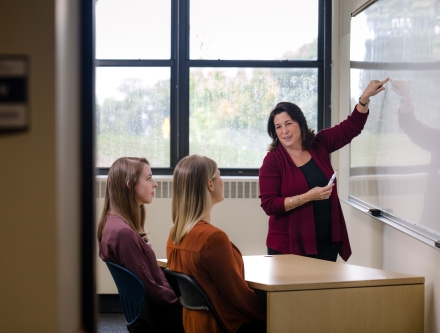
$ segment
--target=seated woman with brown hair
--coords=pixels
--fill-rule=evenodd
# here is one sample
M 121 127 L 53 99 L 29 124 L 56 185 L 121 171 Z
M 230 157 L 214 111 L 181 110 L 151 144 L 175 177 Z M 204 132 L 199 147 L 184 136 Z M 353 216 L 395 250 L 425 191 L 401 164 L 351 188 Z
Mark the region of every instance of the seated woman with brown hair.
M 194 277 L 209 297 L 216 311 L 229 332 L 265 332 L 266 325 L 264 308 L 254 291 L 249 288 L 244 278 L 244 266 L 241 253 L 224 232 L 211 224 L 210 213 L 213 205 L 223 200 L 223 182 L 216 164 L 212 159 L 198 155 L 192 155 L 184 158 L 178 163 L 174 171 L 173 180 L 172 207 L 172 217 L 174 225 L 171 231 L 167 244 L 167 250 L 168 268 Z M 183 308 L 183 321 L 186 332 L 197 333 L 211 333 L 222 332 L 211 313 L 207 311 L 196 311 Z
M 155 253 L 148 242 L 148 238 L 144 228 L 146 214 L 144 205 L 152 202 L 157 184 L 152 177 L 152 173 L 148 161 L 143 158 L 122 157 L 115 161 L 111 167 L 108 174 L 104 207 L 98 227 L 99 253 L 101 259 L 123 266 L 137 276 L 144 284 L 151 306 L 156 326 L 163 332 L 184 332 L 182 322 L 182 308 L 175 294 L 167 281 L 161 268 L 157 265 Z M 130 332 L 149 332 L 149 320 L 146 307 L 142 312 L 140 319 L 130 328 Z

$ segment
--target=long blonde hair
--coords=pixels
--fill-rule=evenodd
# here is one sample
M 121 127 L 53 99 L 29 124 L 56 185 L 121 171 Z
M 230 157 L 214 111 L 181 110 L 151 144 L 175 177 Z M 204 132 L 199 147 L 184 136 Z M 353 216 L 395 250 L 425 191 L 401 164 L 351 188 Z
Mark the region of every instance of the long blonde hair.
M 138 180 L 142 173 L 145 164 L 149 165 L 149 161 L 144 158 L 130 157 L 123 157 L 116 160 L 112 165 L 108 174 L 104 205 L 103 211 L 98 225 L 97 236 L 100 243 L 107 216 L 111 211 L 122 218 L 126 223 L 146 241 L 148 240 L 147 234 L 144 229 L 145 219 L 146 214 L 144 206 L 137 203 L 134 187 L 136 186 Z
M 217 170 L 217 163 L 207 157 L 199 155 L 192 155 L 184 158 L 176 165 L 173 176 L 172 205 L 172 218 L 173 222 L 172 239 L 175 244 L 179 244 L 187 233 L 199 222 L 202 217 L 209 213 L 212 206 L 211 196 L 208 187 L 209 180 L 215 178 Z

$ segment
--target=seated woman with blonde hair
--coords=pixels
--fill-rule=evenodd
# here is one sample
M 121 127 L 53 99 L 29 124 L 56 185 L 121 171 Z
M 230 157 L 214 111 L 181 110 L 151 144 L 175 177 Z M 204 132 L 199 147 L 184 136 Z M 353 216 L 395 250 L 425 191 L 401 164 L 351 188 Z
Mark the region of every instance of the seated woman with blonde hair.
M 104 207 L 98 227 L 99 253 L 101 259 L 123 266 L 137 276 L 144 284 L 154 317 L 155 325 L 162 332 L 184 332 L 182 321 L 182 308 L 175 294 L 168 283 L 162 270 L 157 264 L 155 253 L 148 242 L 148 238 L 144 229 L 145 217 L 145 209 L 144 205 L 152 202 L 157 184 L 154 180 L 148 161 L 143 158 L 123 157 L 116 160 L 111 167 L 108 174 Z M 146 307 L 142 310 L 140 319 L 130 328 L 130 332 L 150 332 L 149 324 L 151 319 L 148 314 L 148 308 Z
M 198 155 L 192 155 L 184 158 L 178 163 L 174 171 L 173 180 L 172 207 L 172 217 L 174 225 L 171 231 L 167 244 L 168 269 L 193 276 L 208 295 L 216 311 L 228 330 L 233 333 L 254 332 L 266 332 L 265 312 L 262 304 L 253 290 L 249 288 L 244 278 L 244 263 L 240 252 L 224 232 L 210 223 L 210 213 L 213 205 L 223 200 L 223 182 L 216 164 L 212 159 Z M 211 333 L 222 332 L 211 313 L 207 311 L 196 311 L 183 308 L 183 323 L 186 332 L 199 333 Z

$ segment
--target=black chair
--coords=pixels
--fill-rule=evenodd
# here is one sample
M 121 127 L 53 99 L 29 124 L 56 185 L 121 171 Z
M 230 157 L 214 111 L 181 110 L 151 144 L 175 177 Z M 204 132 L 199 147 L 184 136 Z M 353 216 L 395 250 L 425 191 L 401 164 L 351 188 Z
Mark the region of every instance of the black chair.
M 200 311 L 206 310 L 211 312 L 218 324 L 225 333 L 229 332 L 228 331 L 215 310 L 207 295 L 195 279 L 195 278 L 185 274 L 165 269 L 164 272 L 169 282 L 179 299 L 182 306 L 188 309 Z
M 157 333 L 158 330 L 154 322 L 153 316 L 151 313 L 151 309 L 145 288 L 141 280 L 134 274 L 125 268 L 114 263 L 106 261 L 107 266 L 114 280 L 117 287 L 119 296 L 124 310 L 127 328 L 130 332 L 135 331 L 142 330 L 146 332 Z M 150 314 L 147 318 L 142 318 L 142 321 L 139 320 L 142 312 Z

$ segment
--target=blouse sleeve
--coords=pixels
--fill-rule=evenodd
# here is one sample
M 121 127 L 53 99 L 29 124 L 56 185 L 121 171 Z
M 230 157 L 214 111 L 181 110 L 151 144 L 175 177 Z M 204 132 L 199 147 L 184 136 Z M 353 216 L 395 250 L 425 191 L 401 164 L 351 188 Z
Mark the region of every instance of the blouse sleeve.
M 276 158 L 272 153 L 267 154 L 259 171 L 259 182 L 260 192 L 261 206 L 267 215 L 274 215 L 286 213 L 284 202 L 285 198 L 281 196 L 281 174 L 279 166 L 280 164 L 276 159 Z
M 227 235 L 223 232 L 219 230 L 213 234 L 207 239 L 204 251 L 201 251 L 201 261 L 203 266 L 209 274 L 219 292 L 225 299 L 236 311 L 241 313 L 245 316 L 252 319 L 264 320 L 265 316 L 265 312 L 263 307 L 257 296 L 253 290 L 249 288 L 244 278 L 242 267 L 236 262 L 237 258 L 234 256 L 233 247 Z M 240 255 L 238 260 L 242 260 Z
M 164 305 L 177 302 L 177 297 L 169 285 L 161 269 L 157 264 L 156 257 L 150 245 L 146 244 L 142 246 L 139 240 L 131 230 L 123 229 L 118 234 L 117 252 L 122 265 L 140 278 L 144 285 L 149 298 L 154 304 L 160 305 Z
M 368 117 L 369 111 L 365 113 L 360 113 L 355 106 L 355 108 L 352 113 L 343 121 L 337 125 L 333 127 L 322 130 L 317 134 L 317 140 L 321 140 L 324 144 L 328 152 L 331 153 L 343 147 L 352 141 L 352 139 L 359 135 L 363 129 Z

